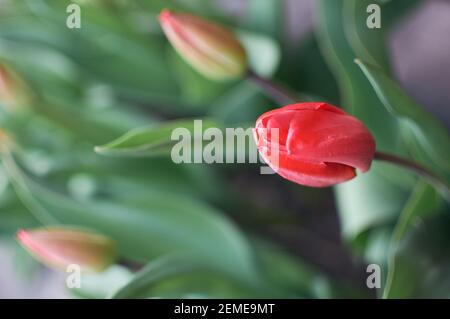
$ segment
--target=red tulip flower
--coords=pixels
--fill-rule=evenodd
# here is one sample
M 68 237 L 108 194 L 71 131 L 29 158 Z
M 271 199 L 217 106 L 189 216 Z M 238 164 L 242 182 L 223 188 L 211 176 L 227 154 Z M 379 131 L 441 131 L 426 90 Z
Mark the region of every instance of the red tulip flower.
M 365 172 L 369 170 L 375 151 L 375 141 L 371 134 L 361 121 L 334 106 L 324 103 L 301 103 L 290 105 L 265 113 L 257 120 L 254 132 L 258 149 L 263 158 L 274 171 L 286 179 L 302 185 L 316 187 L 326 187 L 350 180 L 356 176 L 356 169 Z

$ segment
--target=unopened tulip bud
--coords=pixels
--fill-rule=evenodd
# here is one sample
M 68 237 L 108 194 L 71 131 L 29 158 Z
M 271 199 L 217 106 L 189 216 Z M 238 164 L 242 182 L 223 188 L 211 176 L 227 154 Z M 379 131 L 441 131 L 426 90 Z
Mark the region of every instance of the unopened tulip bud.
M 0 66 L 0 101 L 6 104 L 9 104 L 14 102 L 14 95 L 11 76 L 10 75 L 4 67 Z
M 95 232 L 73 228 L 59 227 L 50 227 L 31 230 L 22 230 L 18 232 L 17 237 L 18 241 L 37 259 L 48 266 L 66 271 L 68 266 L 74 264 L 79 265 L 83 271 L 101 271 L 111 265 L 115 257 L 115 247 L 113 242 L 108 238 Z
M 356 169 L 365 172 L 369 170 L 375 151 L 375 141 L 371 134 L 362 122 L 336 107 L 326 103 L 298 103 L 268 112 L 259 117 L 256 123 L 255 131 L 255 138 L 257 146 L 263 158 L 278 174 L 287 179 L 302 185 L 317 187 L 331 186 L 351 179 L 356 176 Z M 270 134 L 271 129 L 279 130 L 275 142 Z M 269 151 L 274 147 L 279 151 L 274 154 Z
M 16 111 L 26 106 L 27 102 L 27 91 L 24 84 L 18 79 L 16 75 L 11 72 L 6 66 L 0 64 L 0 107 L 4 107 L 8 112 Z
M 223 27 L 199 17 L 188 14 L 172 12 L 168 10 L 164 10 L 160 15 L 160 22 L 165 33 L 171 43 L 182 57 L 193 67 L 205 76 L 215 80 L 225 80 L 237 78 L 245 72 L 247 68 L 247 59 L 245 50 L 239 40 L 229 31 Z

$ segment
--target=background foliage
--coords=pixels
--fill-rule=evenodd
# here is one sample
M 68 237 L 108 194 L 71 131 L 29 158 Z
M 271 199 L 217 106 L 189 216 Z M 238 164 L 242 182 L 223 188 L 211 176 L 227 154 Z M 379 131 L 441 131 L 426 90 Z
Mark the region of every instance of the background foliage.
M 126 261 L 102 274 L 85 276 L 82 288 L 70 291 L 80 297 L 314 297 L 450 297 L 450 257 L 448 251 L 450 219 L 448 204 L 436 190 L 407 172 L 387 164 L 375 164 L 370 172 L 331 191 L 311 189 L 288 183 L 275 176 L 260 176 L 257 165 L 175 165 L 168 156 L 169 129 L 193 118 L 207 118 L 224 126 L 251 125 L 261 113 L 278 106 L 245 80 L 222 84 L 209 81 L 196 73 L 177 56 L 164 37 L 157 21 L 158 12 L 165 7 L 192 12 L 226 24 L 238 34 L 248 50 L 252 67 L 260 73 L 297 90 L 300 95 L 340 105 L 363 121 L 375 136 L 379 149 L 415 159 L 450 180 L 450 140 L 447 132 L 423 107 L 412 101 L 395 82 L 385 44 L 392 27 L 421 1 L 409 0 L 379 1 L 383 14 L 383 29 L 370 31 L 366 26 L 368 0 L 316 0 L 315 5 L 315 23 L 313 31 L 300 43 L 289 41 L 284 32 L 284 0 L 247 0 L 243 10 L 233 14 L 214 1 L 111 0 L 79 1 L 82 9 L 82 28 L 70 30 L 65 26 L 69 1 L 53 0 L 1 1 L 0 24 L 0 68 L 9 75 L 13 96 L 0 95 L 1 128 L 14 143 L 14 152 L 2 154 L 0 193 L 0 235 L 11 242 L 17 229 L 57 223 L 85 226 L 106 234 L 117 242 L 121 259 Z M 382 265 L 383 285 L 377 292 L 366 289 L 365 265 L 374 262 Z M 22 265 L 30 264 L 25 254 L 18 253 Z M 129 131 L 128 138 L 107 144 Z M 136 149 L 146 151 L 136 158 Z M 93 148 L 104 145 L 97 154 Z

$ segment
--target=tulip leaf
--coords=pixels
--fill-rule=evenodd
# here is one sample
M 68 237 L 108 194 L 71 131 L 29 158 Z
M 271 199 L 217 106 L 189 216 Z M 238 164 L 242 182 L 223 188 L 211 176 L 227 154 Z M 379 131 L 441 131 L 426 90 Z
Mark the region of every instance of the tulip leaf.
M 247 15 L 244 23 L 247 28 L 266 34 L 270 35 L 271 37 L 276 38 L 280 36 L 282 32 L 282 28 L 281 30 L 283 15 L 282 16 L 283 8 L 283 2 L 276 0 L 266 0 L 262 1 L 258 0 L 249 0 L 248 3 Z
M 279 46 L 272 38 L 256 33 L 245 31 L 239 31 L 238 36 L 245 48 L 247 53 L 250 66 L 252 70 L 262 76 L 269 77 L 275 73 L 279 65 L 281 54 Z
M 112 295 L 113 299 L 136 298 L 150 298 L 158 297 L 163 298 L 167 297 L 172 298 L 188 298 L 202 296 L 206 296 L 210 298 L 227 298 L 272 297 L 276 296 L 277 292 L 274 288 L 265 284 L 255 284 L 246 280 L 242 280 L 238 281 L 225 273 L 219 272 L 203 263 L 194 255 L 182 254 L 167 255 L 150 262 L 136 274 L 131 280 Z
M 215 101 L 208 110 L 208 115 L 227 125 L 234 126 L 243 122 L 254 123 L 256 118 L 266 110 L 263 105 L 267 103 L 264 97 L 260 94 L 260 90 L 251 83 L 247 81 L 240 82 L 217 99 Z
M 59 223 L 77 226 L 84 226 L 98 231 L 113 239 L 117 242 L 120 256 L 141 262 L 146 262 L 164 254 L 179 252 L 193 253 L 202 262 L 211 267 L 243 280 L 253 280 L 256 273 L 251 251 L 245 238 L 228 219 L 208 205 L 186 196 L 161 192 L 147 193 L 145 200 L 134 201 L 130 199 L 125 202 L 118 200 L 94 199 L 84 202 L 75 200 L 64 194 L 55 192 L 33 180 L 16 163 L 12 156 L 8 155 L 3 161 L 17 193 L 30 211 L 38 217 L 46 224 L 55 224 Z
M 81 277 L 81 284 L 79 288 L 71 288 L 70 292 L 77 296 L 84 298 L 89 298 L 102 299 L 107 298 L 118 289 L 126 284 L 133 276 L 131 272 L 126 268 L 118 265 L 114 265 L 100 273 L 84 273 Z
M 343 0 L 330 1 L 326 0 L 319 0 L 317 4 L 316 34 L 321 51 L 331 68 L 339 84 L 342 98 L 341 106 L 364 123 L 374 136 L 377 144 L 377 149 L 398 154 L 406 154 L 406 147 L 400 137 L 401 131 L 396 118 L 385 109 L 380 106 L 380 102 L 373 89 L 353 61 L 356 55 L 349 39 L 358 31 L 348 29 L 366 27 L 366 22 L 354 17 L 351 20 L 358 21 L 358 25 L 345 25 L 349 15 L 356 11 L 348 11 Z M 388 168 L 389 174 L 383 173 L 387 165 L 374 165 L 370 172 L 357 176 L 353 181 L 337 186 L 337 193 L 338 205 L 345 238 L 355 240 L 358 235 L 373 227 L 391 223 L 401 210 L 408 194 L 407 190 L 412 186 L 414 181 L 409 174 L 394 168 Z M 381 32 L 367 33 L 365 41 L 379 43 L 378 37 L 383 36 Z M 382 62 L 382 57 L 378 56 L 379 51 L 371 52 L 372 58 Z
M 378 3 L 381 12 L 380 23 L 380 28 L 369 28 L 367 22 L 373 11 L 367 12 L 370 6 L 376 4 L 373 0 L 347 0 L 343 2 L 344 24 L 347 39 L 355 54 L 363 60 L 369 62 L 374 65 L 378 65 L 384 69 L 390 69 L 390 63 L 387 51 L 385 47 L 386 38 L 389 34 L 394 23 L 397 22 L 398 17 L 405 14 L 413 8 L 421 0 L 397 1 L 387 1 L 379 0 Z
M 398 210 L 404 205 L 404 198 L 398 195 L 398 191 L 403 188 L 382 173 L 384 169 L 388 169 L 387 165 L 375 163 L 369 172 L 358 175 L 355 179 L 338 186 L 335 191 L 337 199 L 337 204 L 342 221 L 343 233 L 347 238 L 352 240 L 357 238 L 360 233 L 376 225 L 381 225 L 389 221 L 394 221 L 399 212 Z
M 136 32 L 128 25 L 116 19 L 106 11 L 93 8 L 83 8 L 83 32 L 75 32 L 71 29 L 59 27 L 66 24 L 65 5 L 59 2 L 58 9 L 45 5 L 40 5 L 33 1 L 29 1 L 29 6 L 40 16 L 34 17 L 20 14 L 15 19 L 3 19 L 0 23 L 0 43 L 2 47 L 0 57 L 9 61 L 21 68 L 40 93 L 44 94 L 60 82 L 74 81 L 74 87 L 82 83 L 89 84 L 92 80 L 112 86 L 115 95 L 142 101 L 158 101 L 153 105 L 160 106 L 165 110 L 169 107 L 176 109 L 185 104 L 180 100 L 177 86 L 173 85 L 174 79 L 160 45 L 166 41 L 161 34 L 143 34 L 143 32 Z M 41 81 L 42 74 L 60 75 L 60 79 Z M 156 15 L 150 15 L 148 19 L 157 24 Z M 48 23 L 41 23 L 44 19 Z M 127 46 L 127 50 L 120 49 Z
M 347 34 L 347 39 L 352 48 L 356 56 L 366 59 L 372 63 L 387 68 L 389 64 L 387 52 L 385 49 L 384 41 L 388 30 L 382 23 L 382 28 L 374 28 L 372 29 L 367 26 L 367 21 L 369 14 L 366 9 L 373 3 L 373 0 L 344 0 L 343 12 L 345 17 L 344 21 L 344 27 Z M 386 4 L 381 9 L 382 12 L 387 11 Z M 381 21 L 385 20 L 383 15 Z
M 147 295 L 152 285 L 153 285 L 169 277 L 191 272 L 201 266 L 192 259 L 184 255 L 171 255 L 169 256 L 165 256 L 149 263 L 137 273 L 134 276 L 130 281 L 114 293 L 111 298 L 116 299 L 135 298 L 150 297 Z
M 421 146 L 423 155 L 430 158 L 438 169 L 450 173 L 450 137 L 445 127 L 435 119 L 425 110 L 404 93 L 402 89 L 381 70 L 377 67 L 361 61 L 357 60 L 356 61 L 372 85 L 379 98 L 382 102 L 386 109 L 402 121 L 407 128 L 411 131 L 417 142 Z
M 226 90 L 229 85 L 228 83 L 213 81 L 207 78 L 198 72 L 192 67 L 174 50 L 171 47 L 168 51 L 169 62 L 171 62 L 171 66 L 181 90 L 182 98 L 189 103 L 200 109 L 209 107 L 209 106 L 214 99 Z
M 383 298 L 420 298 L 427 297 L 448 298 L 450 292 L 448 288 L 450 281 L 450 274 L 449 270 L 450 259 L 446 253 L 450 240 L 447 229 L 450 221 L 447 212 L 442 213 L 443 201 L 432 187 L 421 180 L 414 190 L 399 218 L 391 240 L 390 255 L 388 261 L 388 273 L 383 294 Z
M 169 155 L 173 146 L 180 141 L 172 139 L 172 134 L 175 129 L 187 129 L 190 133 L 192 145 L 197 143 L 193 143 L 196 138 L 202 138 L 204 132 L 200 129 L 197 136 L 195 128 L 194 119 L 190 120 L 180 120 L 169 122 L 159 125 L 135 129 L 127 133 L 121 137 L 109 143 L 102 146 L 98 146 L 94 149 L 97 153 L 105 155 L 126 156 L 146 156 Z M 213 121 L 209 120 L 202 120 L 201 125 L 201 129 L 206 129 L 212 127 L 217 127 Z

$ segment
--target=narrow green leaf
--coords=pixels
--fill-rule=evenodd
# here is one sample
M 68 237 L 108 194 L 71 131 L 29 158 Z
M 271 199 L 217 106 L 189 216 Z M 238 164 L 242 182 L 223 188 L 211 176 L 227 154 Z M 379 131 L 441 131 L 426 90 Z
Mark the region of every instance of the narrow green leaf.
M 133 276 L 131 272 L 126 268 L 118 265 L 114 265 L 100 273 L 84 273 L 81 277 L 81 286 L 78 288 L 73 288 L 69 291 L 76 296 L 84 298 L 104 299 L 110 296 L 121 287 L 131 280 Z
M 244 23 L 247 28 L 263 33 L 267 34 L 275 38 L 281 35 L 282 28 L 281 30 L 282 22 L 284 1 L 274 0 L 251 0 L 246 2 L 248 6 L 246 11 L 247 15 Z
M 438 211 L 441 206 L 442 202 L 435 190 L 429 185 L 423 181 L 419 181 L 401 214 L 394 230 L 390 246 L 390 255 L 388 259 L 388 273 L 384 290 L 383 297 L 388 298 L 417 297 L 415 289 L 417 289 L 418 282 L 426 277 L 413 272 L 416 267 L 405 263 L 405 259 L 411 258 L 408 256 L 404 256 L 405 244 L 409 239 L 405 239 L 414 227 L 414 224 Z M 412 245 L 413 250 L 418 248 Z
M 422 147 L 422 152 L 432 160 L 437 168 L 448 173 L 450 172 L 450 137 L 445 127 L 435 119 L 424 109 L 417 104 L 403 92 L 403 90 L 380 69 L 377 67 L 356 59 L 356 62 L 372 85 L 379 98 L 388 111 L 395 116 L 403 121 L 406 126 L 411 130 L 418 142 Z
M 318 0 L 315 11 L 317 15 L 316 24 L 316 37 L 322 53 L 329 65 L 339 85 L 342 99 L 340 105 L 350 113 L 364 122 L 376 139 L 377 149 L 402 154 L 406 154 L 406 148 L 400 136 L 401 132 L 397 119 L 386 110 L 380 106 L 380 102 L 372 88 L 358 68 L 353 62 L 356 55 L 353 44 L 350 40 L 357 31 L 366 26 L 366 22 L 356 17 L 349 17 L 356 12 L 346 8 L 346 0 Z M 388 177 L 384 172 L 384 167 L 378 169 L 374 166 L 371 171 L 358 177 L 353 181 L 337 186 L 337 195 L 340 217 L 347 238 L 352 240 L 369 228 L 384 225 L 394 220 L 396 215 L 400 212 L 407 197 L 407 189 L 412 186 L 411 179 L 399 170 L 392 170 Z M 378 38 L 384 35 L 378 31 L 366 34 L 365 42 L 376 43 L 383 42 Z M 370 53 L 376 61 L 381 61 L 380 50 Z M 349 18 L 359 25 L 347 23 Z
M 105 145 L 95 147 L 95 151 L 100 154 L 106 155 L 127 156 L 145 156 L 168 155 L 173 147 L 178 141 L 171 138 L 173 131 L 178 128 L 187 129 L 190 133 L 193 139 L 202 137 L 203 131 L 196 132 L 195 130 L 194 119 L 190 120 L 180 120 L 166 123 L 154 126 L 135 129 L 127 133 L 121 137 Z M 212 127 L 218 127 L 215 123 L 210 120 L 202 120 L 202 130 Z
M 7 156 L 4 163 L 17 191 L 29 210 L 42 219 L 45 224 L 69 224 L 88 227 L 97 230 L 114 239 L 117 243 L 120 256 L 141 262 L 145 262 L 169 253 L 184 252 L 194 254 L 202 262 L 211 267 L 236 278 L 244 280 L 251 280 L 255 278 L 255 266 L 252 259 L 252 252 L 246 239 L 228 219 L 210 206 L 186 196 L 166 193 L 149 193 L 145 201 L 139 200 L 135 202 L 129 200 L 124 203 L 119 200 L 95 199 L 83 202 L 75 200 L 66 195 L 52 191 L 29 177 L 15 162 L 11 156 Z
M 110 297 L 114 299 L 137 298 L 143 297 L 144 293 L 150 290 L 151 286 L 170 277 L 190 272 L 196 269 L 200 268 L 200 264 L 195 262 L 194 259 L 183 254 L 181 255 L 174 255 L 166 256 L 149 263 L 137 273 L 134 276 L 127 284 L 122 287 Z
M 268 77 L 272 76 L 276 71 L 279 65 L 281 57 L 281 52 L 278 43 L 272 38 L 262 34 L 245 31 L 238 31 L 238 36 L 245 48 L 247 52 L 250 66 L 254 71 L 263 76 Z

